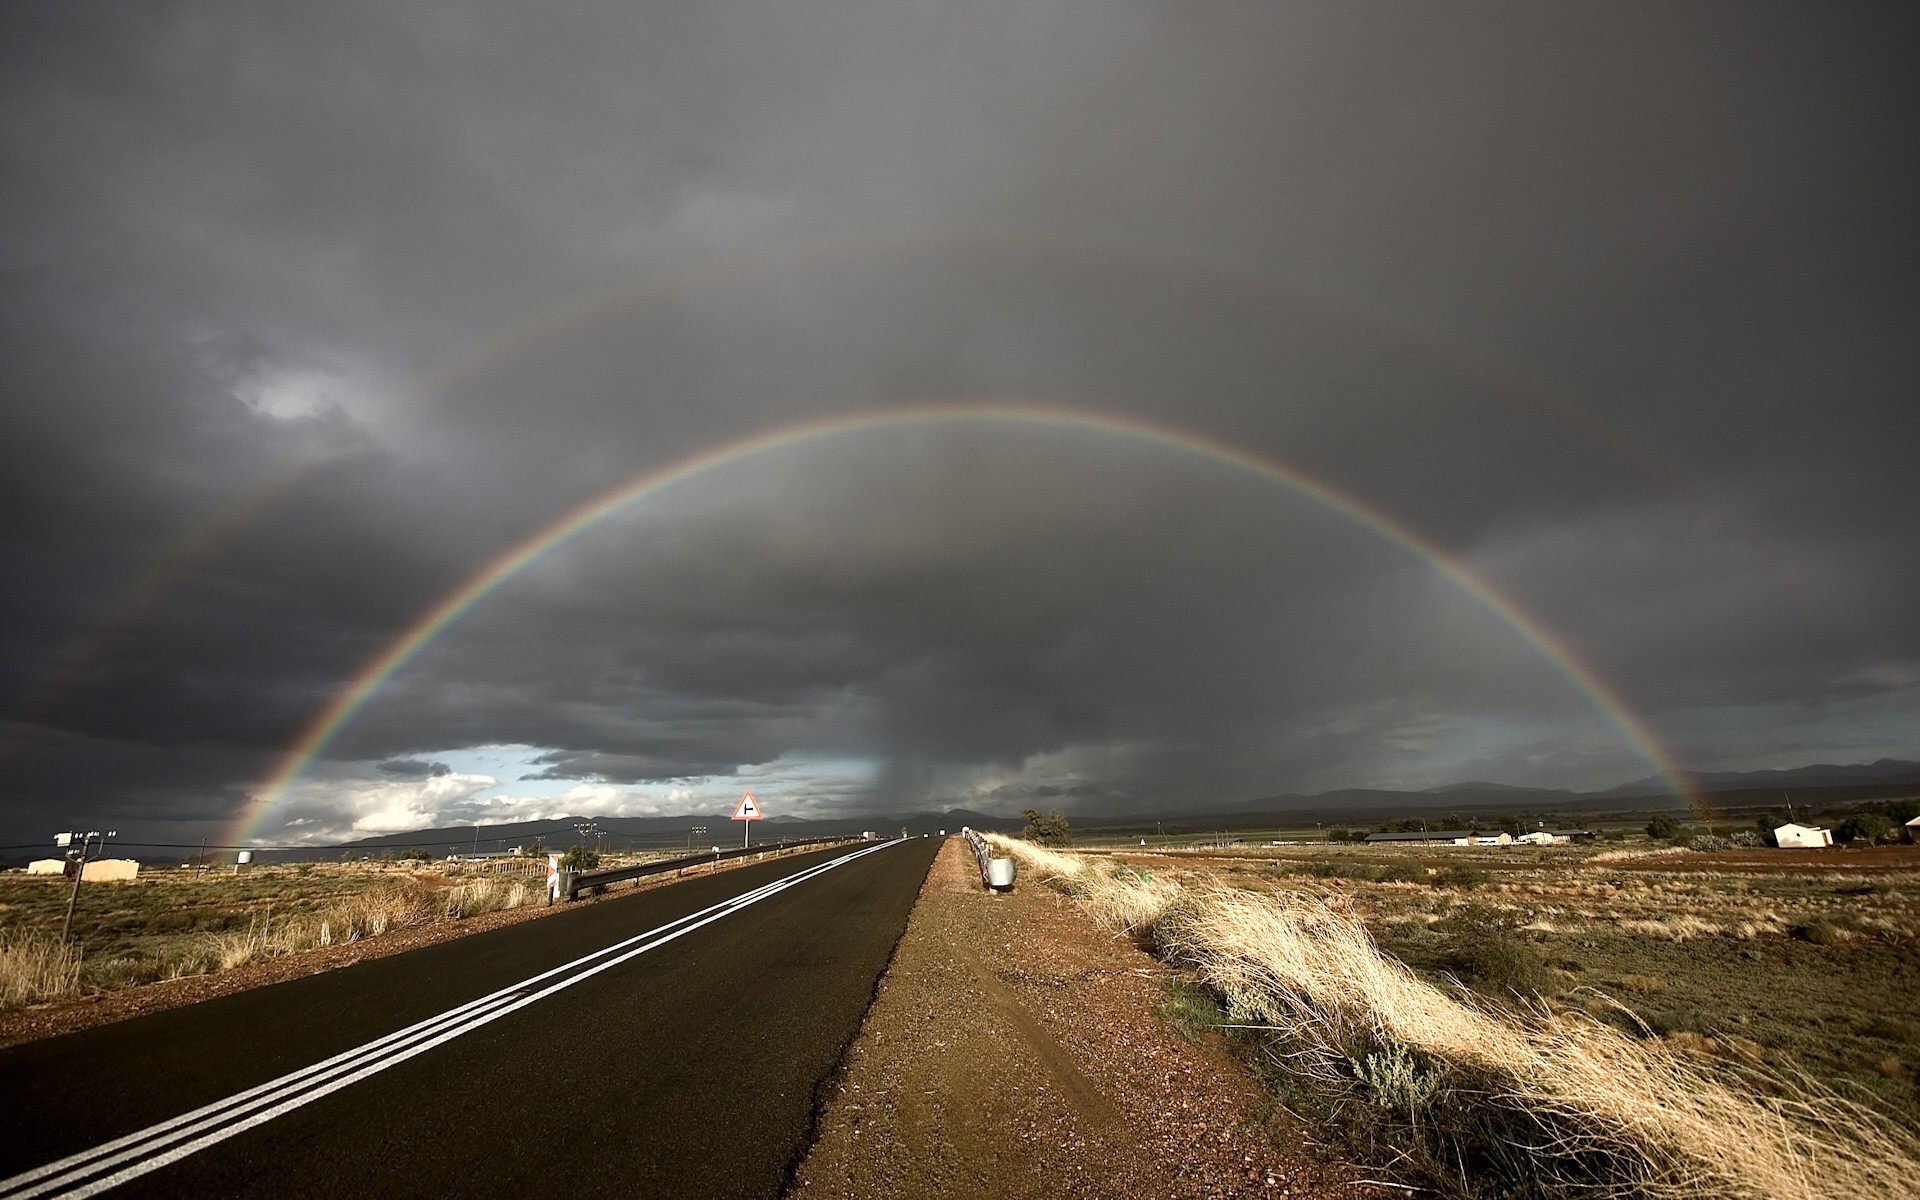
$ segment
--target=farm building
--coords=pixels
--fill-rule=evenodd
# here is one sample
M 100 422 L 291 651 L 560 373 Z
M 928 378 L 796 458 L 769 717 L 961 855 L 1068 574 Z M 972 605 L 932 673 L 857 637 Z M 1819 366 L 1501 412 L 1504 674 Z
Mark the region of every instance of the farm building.
M 1782 848 L 1814 848 L 1831 846 L 1833 842 L 1831 831 L 1825 828 L 1804 826 L 1798 824 L 1790 823 L 1775 828 L 1773 831 L 1777 845 Z
M 1364 840 L 1367 844 L 1394 843 L 1462 846 L 1477 845 L 1506 845 L 1514 841 L 1510 834 L 1503 832 L 1471 832 L 1455 830 L 1436 830 L 1432 831 L 1411 831 L 1379 832 L 1368 834 Z
M 139 864 L 133 859 L 98 859 L 86 862 L 83 878 L 84 882 L 119 881 L 130 880 L 136 877 Z M 51 858 L 31 861 L 28 868 L 28 874 L 51 875 L 67 874 L 69 860 Z
M 1920 816 L 1916 816 L 1903 824 L 1908 841 L 1920 842 Z

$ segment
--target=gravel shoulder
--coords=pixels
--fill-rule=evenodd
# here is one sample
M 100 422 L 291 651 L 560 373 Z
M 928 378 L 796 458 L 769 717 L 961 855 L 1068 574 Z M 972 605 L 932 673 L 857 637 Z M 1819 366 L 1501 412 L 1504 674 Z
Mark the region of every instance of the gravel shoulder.
M 1297 1126 L 1265 1101 L 1261 1089 L 1219 1044 L 1187 1043 L 1157 1016 L 1165 971 L 1140 949 L 1097 930 L 1062 897 L 1025 880 L 1008 896 L 984 892 L 963 843 L 953 838 L 941 850 L 869 1012 L 836 1077 L 824 1091 L 814 1144 L 796 1170 L 790 1196 L 802 1199 L 973 1195 L 1009 1197 L 1342 1197 L 1380 1194 L 1304 1140 Z

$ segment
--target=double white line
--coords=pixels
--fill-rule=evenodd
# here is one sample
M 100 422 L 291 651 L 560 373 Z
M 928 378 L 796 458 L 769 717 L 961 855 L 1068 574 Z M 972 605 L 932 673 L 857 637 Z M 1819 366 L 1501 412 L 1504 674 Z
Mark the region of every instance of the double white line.
M 899 843 L 891 840 L 815 866 L 609 946 L 315 1064 L 137 1132 L 0 1181 L 0 1200 L 25 1200 L 38 1196 L 90 1197 L 172 1163 L 371 1076 L 825 872 Z

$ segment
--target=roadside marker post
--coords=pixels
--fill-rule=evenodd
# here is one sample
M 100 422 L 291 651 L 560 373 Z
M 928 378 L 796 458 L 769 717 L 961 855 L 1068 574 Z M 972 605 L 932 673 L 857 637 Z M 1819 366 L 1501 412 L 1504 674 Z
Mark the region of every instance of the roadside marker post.
M 765 817 L 751 792 L 745 792 L 730 819 L 744 823 L 743 838 L 743 849 L 750 844 L 751 822 Z
M 556 899 L 558 894 L 560 883 L 559 871 L 560 855 L 556 854 L 549 854 L 548 859 L 549 870 L 547 878 L 548 906 L 552 906 Z

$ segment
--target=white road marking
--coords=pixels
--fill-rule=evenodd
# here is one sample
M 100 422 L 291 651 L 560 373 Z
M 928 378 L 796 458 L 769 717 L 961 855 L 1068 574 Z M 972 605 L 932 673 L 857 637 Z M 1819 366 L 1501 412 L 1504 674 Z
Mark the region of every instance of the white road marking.
M 167 1165 L 380 1072 L 838 866 L 900 843 L 897 839 L 854 852 L 775 881 L 588 954 L 307 1067 L 67 1158 L 0 1180 L 0 1200 L 24 1200 L 49 1193 L 132 1159 L 140 1159 L 116 1172 L 58 1193 L 60 1198 L 92 1196 Z M 527 989 L 598 959 L 606 960 L 531 993 Z M 200 1137 L 163 1149 L 197 1133 Z

